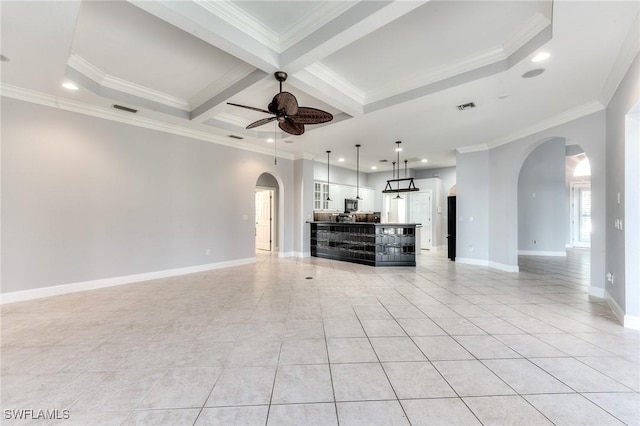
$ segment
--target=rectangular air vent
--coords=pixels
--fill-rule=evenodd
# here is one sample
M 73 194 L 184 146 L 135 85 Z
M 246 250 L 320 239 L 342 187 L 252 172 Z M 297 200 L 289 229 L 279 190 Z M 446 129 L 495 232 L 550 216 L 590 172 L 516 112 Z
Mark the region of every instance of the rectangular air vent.
M 229 138 L 237 139 L 240 140 L 245 139 L 243 137 L 235 135 L 228 135 Z
M 474 102 L 470 102 L 468 103 L 462 104 L 457 106 L 458 109 L 462 111 L 465 110 L 475 108 L 476 106 Z
M 133 113 L 137 113 L 138 111 L 138 110 L 120 105 L 114 103 L 113 108 L 128 112 Z

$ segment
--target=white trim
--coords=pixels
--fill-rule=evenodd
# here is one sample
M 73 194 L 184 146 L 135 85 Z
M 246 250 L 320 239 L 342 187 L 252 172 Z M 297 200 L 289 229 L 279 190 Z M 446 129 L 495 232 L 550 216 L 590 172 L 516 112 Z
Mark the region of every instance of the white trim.
M 589 288 L 588 293 L 591 297 L 592 296 L 604 299 L 605 297 L 605 289 L 591 285 Z
M 563 112 L 546 120 L 541 121 L 533 125 L 503 137 L 484 143 L 460 147 L 456 147 L 456 151 L 461 154 L 492 149 L 518 140 L 572 121 L 605 109 L 604 105 L 597 101 L 592 101 L 587 103 Z
M 496 262 L 492 261 L 489 261 L 488 264 L 489 267 L 507 272 L 519 272 L 519 266 L 517 265 L 510 265 Z
M 566 257 L 567 255 L 566 251 L 548 251 L 526 250 L 518 250 L 518 254 L 521 255 L 539 256 L 560 257 Z
M 473 145 L 458 147 L 456 148 L 457 152 L 462 154 L 481 151 L 485 151 L 491 148 L 486 144 L 475 144 L 477 145 Z
M 81 282 L 38 288 L 34 289 L 4 293 L 0 294 L 0 304 L 12 303 L 71 293 L 140 282 L 189 274 L 217 269 L 246 265 L 257 262 L 255 257 L 200 265 L 136 274 L 125 276 L 107 278 Z
M 490 265 L 489 264 L 488 260 L 484 259 L 478 259 L 468 258 L 456 257 L 455 260 L 456 263 L 472 265 L 477 266 L 484 266 L 488 267 Z
M 614 314 L 623 327 L 636 330 L 640 330 L 640 317 L 638 316 L 626 315 L 624 311 L 618 304 L 615 300 L 605 289 L 590 287 L 589 292 L 590 295 L 604 299 L 607 304 L 611 309 Z
M 478 266 L 483 266 L 508 272 L 519 272 L 519 265 L 509 265 L 484 259 L 480 259 L 466 258 L 456 257 L 454 262 L 458 263 L 471 265 Z
M 191 138 L 229 147 L 258 153 L 273 156 L 273 149 L 237 140 L 232 142 L 221 136 L 167 123 L 163 123 L 155 120 L 143 117 L 137 117 L 132 114 L 102 107 L 95 106 L 50 95 L 6 84 L 0 84 L 0 95 L 11 98 L 68 111 L 140 127 Z M 290 160 L 295 160 L 295 154 L 279 151 L 276 157 Z
M 604 85 L 599 95 L 598 99 L 603 105 L 608 105 L 615 93 L 620 83 L 626 74 L 633 61 L 640 50 L 640 44 L 638 38 L 638 28 L 640 25 L 640 16 L 637 15 L 628 33 Z
M 291 252 L 280 252 L 278 253 L 278 257 L 282 258 L 293 257 L 299 257 L 297 252 L 289 251 Z
M 66 64 L 93 81 L 99 86 L 108 88 L 165 105 L 185 111 L 190 111 L 190 106 L 187 100 L 162 92 L 107 74 L 103 71 L 79 55 L 73 53 Z
M 640 330 L 640 317 L 638 316 L 625 315 L 624 317 L 624 321 L 623 323 L 625 328 L 633 329 L 636 330 Z

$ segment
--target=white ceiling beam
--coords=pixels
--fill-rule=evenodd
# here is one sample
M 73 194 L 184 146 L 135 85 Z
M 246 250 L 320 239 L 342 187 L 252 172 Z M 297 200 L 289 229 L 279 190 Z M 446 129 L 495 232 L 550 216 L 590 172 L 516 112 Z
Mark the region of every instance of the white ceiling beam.
M 220 17 L 216 15 L 210 10 L 206 8 L 207 2 L 177 1 L 139 0 L 129 0 L 129 2 L 149 13 L 177 27 L 243 61 L 269 74 L 279 70 L 279 55 L 274 51 Z

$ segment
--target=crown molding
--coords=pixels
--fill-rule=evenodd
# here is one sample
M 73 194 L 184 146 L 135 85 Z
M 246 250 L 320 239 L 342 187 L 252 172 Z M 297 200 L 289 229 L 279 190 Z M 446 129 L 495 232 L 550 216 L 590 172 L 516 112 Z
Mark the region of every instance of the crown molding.
M 615 93 L 620 83 L 626 74 L 635 58 L 640 51 L 640 13 L 636 17 L 624 41 L 620 51 L 617 56 L 612 68 L 602 89 L 598 98 L 599 102 L 604 105 L 608 105 Z
M 342 14 L 357 4 L 357 2 L 340 2 L 330 1 L 328 2 L 321 2 L 312 10 L 307 13 L 304 17 L 282 32 L 280 36 L 280 43 L 279 54 L 285 51 L 301 41 L 311 34 Z
M 549 26 L 552 25 L 552 1 L 539 1 L 538 13 L 530 18 L 516 33 L 503 43 L 503 47 L 506 56 L 512 55 Z
M 281 53 L 279 35 L 261 22 L 230 1 L 202 0 L 195 0 L 196 3 L 209 12 L 217 16 L 236 28 L 242 31 L 268 48 L 278 53 Z
M 190 111 L 190 107 L 189 102 L 183 99 L 133 83 L 129 81 L 112 76 L 104 72 L 79 55 L 77 54 L 72 54 L 67 63 L 67 65 L 91 80 L 99 86 L 111 89 L 134 96 L 184 111 Z
M 366 97 L 365 93 L 334 72 L 332 69 L 320 62 L 317 62 L 305 68 L 308 73 L 314 77 L 322 81 L 361 105 L 365 104 Z
M 216 80 L 192 97 L 188 101 L 191 110 L 194 110 L 208 101 L 226 89 L 232 86 L 256 70 L 256 68 L 249 64 L 243 62 L 227 72 L 220 78 Z
M 401 81 L 388 83 L 366 93 L 365 100 L 367 104 L 388 98 L 397 94 L 403 93 L 421 87 L 436 83 L 441 81 L 497 62 L 504 61 L 507 57 L 502 47 L 496 46 L 476 55 L 471 56 L 458 61 L 450 65 L 443 66 L 426 74 L 421 72 L 414 74 L 413 78 L 405 79 Z
M 41 105 L 121 123 L 186 137 L 242 150 L 273 156 L 274 153 L 272 149 L 251 144 L 241 141 L 228 141 L 224 137 L 184 127 L 157 121 L 149 118 L 132 116 L 128 113 L 66 99 L 23 88 L 2 83 L 0 87 L 0 95 L 6 97 Z M 281 151 L 276 157 L 293 161 L 295 155 Z
M 604 105 L 597 101 L 593 101 L 566 111 L 546 120 L 541 121 L 531 126 L 503 137 L 495 139 L 486 143 L 457 147 L 456 152 L 463 154 L 473 152 L 489 150 L 518 140 L 555 127 L 572 121 L 577 119 L 605 109 Z
M 485 151 L 490 149 L 490 147 L 486 144 L 478 144 L 474 145 L 470 145 L 461 147 L 457 147 L 456 150 L 458 153 L 463 154 L 481 151 Z
M 495 139 L 485 144 L 491 149 L 498 147 L 523 138 L 555 127 L 605 109 L 604 105 L 597 101 L 592 101 L 568 110 L 548 119 L 539 122 L 522 130 L 513 133 L 501 138 Z

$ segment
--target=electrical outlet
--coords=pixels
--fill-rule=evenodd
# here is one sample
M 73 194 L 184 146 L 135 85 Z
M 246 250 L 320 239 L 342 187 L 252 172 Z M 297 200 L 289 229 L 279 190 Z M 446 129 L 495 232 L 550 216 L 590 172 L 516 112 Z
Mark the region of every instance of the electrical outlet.
M 614 283 L 615 278 L 613 273 L 609 272 L 606 275 L 606 277 L 607 281 L 613 285 Z

